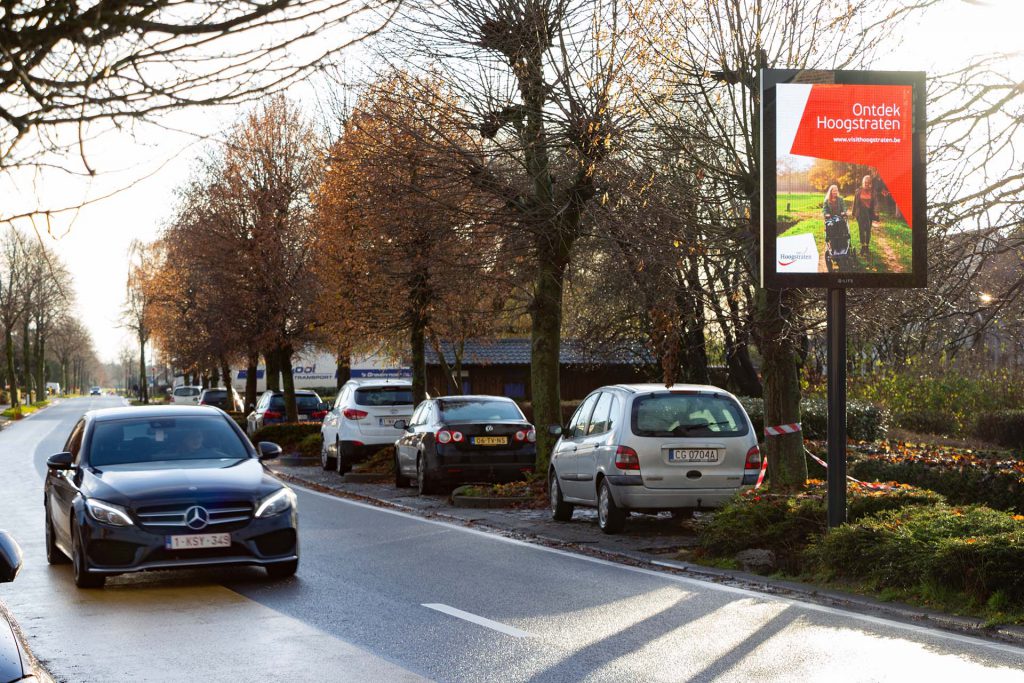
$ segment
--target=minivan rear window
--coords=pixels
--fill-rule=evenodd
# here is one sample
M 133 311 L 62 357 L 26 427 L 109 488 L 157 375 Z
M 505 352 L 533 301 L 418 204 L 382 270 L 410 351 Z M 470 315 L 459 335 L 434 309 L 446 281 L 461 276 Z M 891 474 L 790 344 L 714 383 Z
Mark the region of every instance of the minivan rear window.
M 404 406 L 413 404 L 413 399 L 411 387 L 395 386 L 384 386 L 382 387 L 372 387 L 360 388 L 355 391 L 355 404 L 365 406 Z
M 747 434 L 749 429 L 743 408 L 734 400 L 725 396 L 710 394 L 662 392 L 638 397 L 633 402 L 631 414 L 631 427 L 634 435 L 648 437 L 673 437 L 742 436 Z

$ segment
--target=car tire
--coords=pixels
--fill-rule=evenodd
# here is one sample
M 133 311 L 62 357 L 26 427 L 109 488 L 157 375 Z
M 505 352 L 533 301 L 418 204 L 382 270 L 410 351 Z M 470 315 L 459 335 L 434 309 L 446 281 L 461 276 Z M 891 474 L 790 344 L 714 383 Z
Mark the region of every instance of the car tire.
M 105 583 L 106 577 L 101 574 L 92 574 L 88 571 L 90 567 L 81 539 L 81 534 L 77 522 L 72 522 L 72 559 L 74 583 L 79 588 L 101 588 Z
M 66 564 L 70 561 L 66 554 L 57 547 L 52 521 L 48 506 L 45 506 L 45 533 L 46 555 L 47 562 L 51 565 Z
M 324 471 L 335 470 L 338 468 L 338 458 L 330 456 L 328 444 L 322 440 L 321 453 L 321 466 Z
M 549 479 L 549 495 L 551 516 L 554 521 L 567 522 L 571 520 L 573 515 L 574 509 L 573 505 L 564 501 L 561 489 L 554 469 L 552 468 Z
M 425 464 L 421 455 L 417 460 L 417 489 L 419 495 L 427 495 L 435 493 L 435 488 L 432 482 L 427 475 Z
M 277 580 L 289 578 L 293 576 L 297 572 L 298 564 L 298 559 L 266 565 L 265 568 L 270 579 Z
M 396 450 L 395 457 L 395 461 L 394 465 L 395 471 L 395 484 L 396 488 L 408 488 L 411 486 L 411 482 L 410 478 L 402 474 L 399 465 L 399 458 Z
M 342 476 L 346 474 L 352 470 L 352 455 L 351 450 L 345 448 L 339 438 L 336 437 L 337 469 L 338 474 Z
M 615 502 L 607 479 L 602 479 L 598 490 L 598 523 L 600 530 L 606 534 L 614 534 L 622 531 L 626 517 L 625 511 L 618 507 Z

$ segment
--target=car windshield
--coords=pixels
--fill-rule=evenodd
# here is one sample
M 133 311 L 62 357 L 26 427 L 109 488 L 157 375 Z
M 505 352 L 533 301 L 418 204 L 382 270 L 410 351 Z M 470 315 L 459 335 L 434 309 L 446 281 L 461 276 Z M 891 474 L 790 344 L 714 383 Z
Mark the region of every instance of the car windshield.
M 675 393 L 664 392 L 639 397 L 634 400 L 632 408 L 632 432 L 638 436 L 659 437 L 741 436 L 747 434 L 748 428 L 742 408 L 731 398 L 719 395 L 690 393 Z
M 443 422 L 516 420 L 520 421 L 526 420 L 516 404 L 510 401 L 488 400 L 447 400 L 438 402 L 441 409 L 441 418 Z
M 94 427 L 88 453 L 88 462 L 92 467 L 159 461 L 211 459 L 243 459 L 251 456 L 239 436 L 222 417 L 211 415 L 168 418 L 143 418 L 96 422 Z
M 368 406 L 390 406 L 409 405 L 413 404 L 413 399 L 411 387 L 401 386 L 385 386 L 383 387 L 369 387 L 357 389 L 355 393 L 355 401 L 357 405 Z
M 203 396 L 203 400 L 222 400 L 226 398 L 226 391 L 222 390 L 207 390 Z

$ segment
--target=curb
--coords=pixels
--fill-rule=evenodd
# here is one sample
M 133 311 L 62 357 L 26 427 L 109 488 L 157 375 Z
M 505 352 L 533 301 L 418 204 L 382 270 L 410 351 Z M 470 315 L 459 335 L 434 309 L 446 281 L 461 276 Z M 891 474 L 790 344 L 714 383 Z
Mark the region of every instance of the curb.
M 379 483 L 386 482 L 392 476 L 385 473 L 361 472 L 349 472 L 341 477 L 340 481 L 347 483 Z
M 761 575 L 671 560 L 665 560 L 641 551 L 625 551 L 596 547 L 546 535 L 502 528 L 437 511 L 426 511 L 362 493 L 357 493 L 325 485 L 290 474 L 275 471 L 275 477 L 326 494 L 400 511 L 423 518 L 437 520 L 551 547 L 569 549 L 580 554 L 638 567 L 677 574 L 704 581 L 741 588 L 768 595 L 798 599 L 805 602 L 937 629 L 1017 646 L 1024 647 L 1024 627 L 1012 625 L 987 626 L 981 619 L 948 614 L 895 602 L 885 602 L 872 598 L 797 582 L 769 578 Z M 474 505 L 460 505 L 456 500 L 462 496 L 452 499 L 451 507 L 493 507 Z
M 533 497 L 505 497 L 507 498 L 473 496 L 453 495 L 451 499 L 453 507 L 470 508 L 510 508 L 514 507 L 518 504 L 526 503 L 532 501 Z

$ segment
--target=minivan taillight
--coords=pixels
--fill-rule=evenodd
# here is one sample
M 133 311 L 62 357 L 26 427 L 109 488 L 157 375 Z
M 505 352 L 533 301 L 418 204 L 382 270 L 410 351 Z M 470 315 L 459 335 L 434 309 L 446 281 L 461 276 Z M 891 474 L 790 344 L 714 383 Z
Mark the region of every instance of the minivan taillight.
M 742 481 L 742 485 L 753 485 L 758 488 L 763 481 L 764 476 L 767 466 L 767 459 L 763 458 L 758 446 L 756 444 L 747 451 L 744 467 L 744 473 Z
M 615 460 L 615 465 L 617 469 L 626 470 L 639 470 L 640 466 L 637 452 L 633 449 L 627 446 L 619 446 L 616 451 Z

